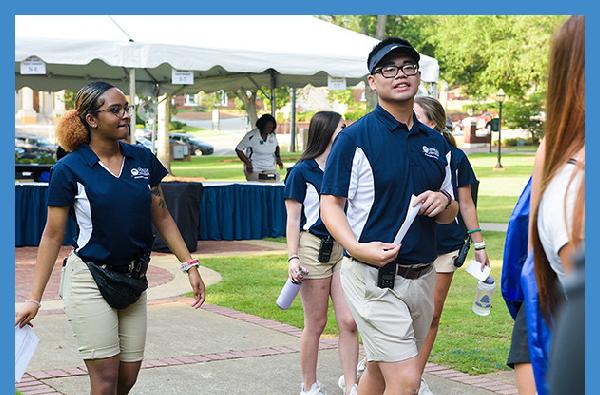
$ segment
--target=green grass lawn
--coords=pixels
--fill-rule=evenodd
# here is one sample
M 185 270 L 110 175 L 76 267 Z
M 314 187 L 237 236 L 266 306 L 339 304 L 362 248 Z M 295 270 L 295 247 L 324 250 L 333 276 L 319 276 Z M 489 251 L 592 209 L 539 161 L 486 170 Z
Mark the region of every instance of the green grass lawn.
M 478 210 L 480 222 L 488 222 L 507 223 L 513 208 L 532 171 L 534 157 L 533 153 L 514 153 L 504 154 L 502 158 L 504 170 L 495 170 L 496 157 L 494 153 L 476 153 L 469 156 L 477 177 L 480 181 Z M 203 177 L 208 181 L 245 181 L 242 169 L 242 162 L 235 156 L 203 156 L 201 157 L 192 157 L 192 161 L 184 162 L 178 161 L 170 163 L 173 175 L 183 177 Z M 286 167 L 291 167 L 298 159 L 301 153 L 294 153 L 282 152 L 282 158 Z M 285 170 L 278 170 L 283 181 Z
M 494 296 L 492 315 L 481 318 L 470 311 L 476 285 L 476 281 L 463 270 L 458 270 L 447 301 L 438 340 L 432 354 L 432 361 L 472 374 L 479 374 L 506 369 L 505 362 L 508 351 L 512 322 L 498 288 Z M 228 307 L 265 318 L 272 319 L 302 328 L 303 324 L 303 316 L 300 299 L 295 300 L 290 309 L 283 311 L 276 307 L 275 301 L 287 277 L 286 253 L 259 257 L 215 258 L 208 258 L 203 261 L 204 265 L 219 272 L 223 277 L 223 281 L 210 286 L 207 292 L 208 302 Z M 492 261 L 492 272 L 496 280 L 500 278 L 504 233 L 498 232 L 486 232 L 486 241 Z M 338 333 L 331 307 L 325 334 L 334 336 Z M 273 241 L 285 241 L 280 238 Z
M 518 196 L 484 196 L 480 195 L 478 198 L 478 207 L 477 211 L 478 217 L 480 223 L 507 223 L 511 213 L 518 199 Z
M 243 170 L 243 165 L 237 156 L 217 156 L 211 155 L 209 156 L 194 157 L 189 161 L 175 161 L 171 162 L 171 170 L 174 176 L 183 177 L 202 177 L 209 181 L 245 181 Z M 290 167 L 294 165 L 300 156 L 300 153 L 286 153 L 281 154 L 283 163 L 285 167 Z M 285 176 L 286 172 L 285 168 L 282 170 L 277 168 L 282 180 Z

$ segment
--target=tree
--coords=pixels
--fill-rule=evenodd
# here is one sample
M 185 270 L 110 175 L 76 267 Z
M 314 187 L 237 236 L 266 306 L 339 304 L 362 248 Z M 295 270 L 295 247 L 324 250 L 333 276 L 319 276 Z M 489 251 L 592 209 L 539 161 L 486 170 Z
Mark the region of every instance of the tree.
M 249 123 L 250 127 L 254 127 L 258 118 L 257 116 L 256 103 L 257 95 L 257 91 L 248 91 L 236 90 L 235 94 L 242 102 L 243 107 L 247 113 Z
M 502 88 L 512 98 L 523 98 L 533 91 L 543 91 L 545 87 L 549 41 L 552 33 L 567 17 L 561 16 L 429 16 L 386 16 L 386 36 L 397 36 L 407 39 L 421 53 L 435 57 L 440 65 L 440 78 L 448 82 L 450 86 L 461 86 L 464 92 L 477 99 L 482 99 Z M 376 37 L 377 17 L 373 15 L 351 16 L 353 15 L 322 17 L 340 26 Z
M 286 85 L 282 87 L 277 87 L 275 90 L 275 101 L 276 109 L 280 109 L 287 104 L 290 100 L 290 89 Z M 265 104 L 271 110 L 271 99 L 263 92 L 269 92 L 270 96 L 270 89 L 263 86 L 262 90 L 258 91 L 258 96 Z

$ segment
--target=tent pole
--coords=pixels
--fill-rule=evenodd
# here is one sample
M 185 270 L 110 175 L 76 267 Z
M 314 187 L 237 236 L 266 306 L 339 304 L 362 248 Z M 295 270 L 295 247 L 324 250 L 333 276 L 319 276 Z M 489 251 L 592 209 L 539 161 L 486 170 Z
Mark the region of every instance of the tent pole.
M 294 86 L 291 90 L 291 102 L 290 123 L 290 152 L 296 152 L 296 89 Z
M 135 89 L 135 68 L 131 68 L 129 71 L 129 96 L 130 104 L 135 105 L 135 100 L 136 96 Z M 136 126 L 136 118 L 135 114 L 130 117 L 130 134 L 129 139 L 131 144 L 135 144 L 136 142 L 135 130 Z
M 171 94 L 165 93 L 163 97 L 159 98 L 157 116 L 158 119 L 157 124 L 158 128 L 157 139 L 157 156 L 159 160 L 167 169 L 170 173 L 170 151 L 169 132 L 170 110 L 169 104 L 171 99 Z

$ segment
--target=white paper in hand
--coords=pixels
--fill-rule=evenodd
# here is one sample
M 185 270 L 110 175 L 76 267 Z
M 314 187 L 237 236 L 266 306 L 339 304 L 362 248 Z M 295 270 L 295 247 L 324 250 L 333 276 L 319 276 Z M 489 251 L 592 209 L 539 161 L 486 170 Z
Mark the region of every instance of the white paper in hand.
M 39 339 L 35 334 L 30 326 L 26 324 L 23 328 L 15 327 L 15 382 L 19 382 L 24 374 L 29 363 L 34 354 L 39 341 Z
M 466 269 L 467 272 L 480 281 L 484 281 L 489 277 L 491 270 L 490 266 L 485 266 L 483 270 L 481 270 L 481 263 L 477 261 L 473 260 Z
M 420 209 L 422 204 L 420 203 L 413 207 L 416 197 L 415 195 L 412 195 L 406 217 L 404 221 L 396 235 L 394 241 L 395 244 L 401 244 L 404 237 L 408 231 Z

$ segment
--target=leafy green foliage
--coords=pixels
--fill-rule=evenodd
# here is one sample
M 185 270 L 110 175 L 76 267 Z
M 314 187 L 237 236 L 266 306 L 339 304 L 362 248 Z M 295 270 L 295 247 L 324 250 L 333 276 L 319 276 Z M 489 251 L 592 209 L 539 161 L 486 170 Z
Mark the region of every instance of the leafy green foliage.
M 419 52 L 436 58 L 440 65 L 440 77 L 452 86 L 461 86 L 467 94 L 477 98 L 484 98 L 502 88 L 510 98 L 523 98 L 529 91 L 543 92 L 546 79 L 549 41 L 552 33 L 567 18 L 563 16 L 512 16 L 508 15 L 476 16 L 442 16 L 429 15 L 425 16 L 387 16 L 386 35 L 403 37 L 412 43 Z M 343 27 L 375 37 L 376 15 L 345 16 L 323 16 L 322 18 Z
M 286 86 L 282 87 L 275 88 L 275 100 L 276 108 L 280 109 L 287 104 L 290 100 L 290 88 Z M 271 105 L 271 99 L 266 96 L 263 91 L 270 94 L 270 89 L 266 87 L 263 87 L 262 90 L 259 90 L 257 95 L 265 104 L 265 108 L 268 108 L 270 113 Z
M 536 93 L 519 100 L 514 100 L 506 103 L 503 107 L 503 122 L 506 128 L 519 128 L 528 130 L 536 141 L 543 137 L 545 121 L 542 114 L 544 106 L 543 102 L 544 98 L 541 93 Z

